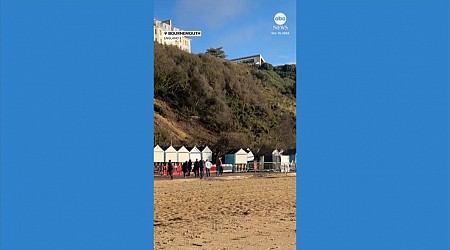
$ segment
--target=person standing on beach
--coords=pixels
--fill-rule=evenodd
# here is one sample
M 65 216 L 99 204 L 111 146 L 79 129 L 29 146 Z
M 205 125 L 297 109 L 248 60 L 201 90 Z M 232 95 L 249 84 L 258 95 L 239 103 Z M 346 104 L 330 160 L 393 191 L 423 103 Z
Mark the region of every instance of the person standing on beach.
M 220 156 L 221 155 L 218 155 L 216 161 L 216 176 L 221 176 L 223 172 L 222 169 L 222 162 Z
M 171 179 L 173 179 L 173 166 L 171 161 L 170 159 L 167 166 L 168 174 L 169 174 Z
M 199 163 L 197 158 L 196 161 L 194 163 L 194 177 L 199 177 L 199 172 L 198 174 L 199 168 Z
M 204 168 L 205 164 L 203 160 L 201 159 L 199 163 L 200 179 L 202 179 L 204 174 Z
M 209 162 L 208 158 L 205 163 L 206 175 L 206 177 L 211 177 L 210 172 L 212 166 L 211 162 Z
M 188 163 L 186 160 L 182 165 L 182 170 L 184 178 L 186 178 L 188 170 Z
M 191 159 L 189 159 L 188 164 L 188 169 L 187 176 L 190 176 L 190 174 L 192 170 L 192 163 Z

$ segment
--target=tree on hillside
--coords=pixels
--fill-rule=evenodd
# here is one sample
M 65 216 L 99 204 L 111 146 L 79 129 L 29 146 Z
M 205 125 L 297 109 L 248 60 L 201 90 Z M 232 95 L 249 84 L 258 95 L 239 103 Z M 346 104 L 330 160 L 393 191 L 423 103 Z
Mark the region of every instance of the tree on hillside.
M 259 68 L 259 69 L 264 70 L 273 70 L 274 68 L 272 64 L 264 62 Z
M 277 147 L 282 147 L 283 149 L 294 148 L 295 148 L 296 142 L 296 138 L 295 129 L 296 123 L 295 118 L 291 116 L 288 112 L 285 112 L 281 114 L 281 120 L 279 125 L 274 131 L 274 135 L 276 139 L 277 145 Z
M 227 56 L 223 50 L 223 47 L 218 47 L 220 48 L 210 48 L 206 50 L 206 54 L 208 54 L 215 57 L 223 59 L 225 59 Z
M 250 142 L 246 134 L 241 132 L 221 132 L 219 135 L 218 140 L 213 146 L 212 144 L 212 149 L 218 154 L 222 155 L 226 153 L 228 150 L 238 148 L 246 148 L 250 146 Z

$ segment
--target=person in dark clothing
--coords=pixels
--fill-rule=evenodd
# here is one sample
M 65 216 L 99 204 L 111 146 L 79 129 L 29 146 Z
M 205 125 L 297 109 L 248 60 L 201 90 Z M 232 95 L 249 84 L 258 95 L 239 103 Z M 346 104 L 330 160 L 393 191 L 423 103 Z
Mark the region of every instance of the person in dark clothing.
M 168 175 L 169 173 L 171 179 L 173 179 L 173 166 L 171 160 L 169 160 L 167 168 L 168 172 Z
M 202 179 L 204 174 L 204 169 L 205 165 L 203 160 L 200 160 L 199 163 L 199 169 L 200 175 L 200 179 Z
M 182 170 L 184 178 L 186 178 L 188 170 L 188 163 L 186 160 L 182 165 Z
M 223 168 L 221 158 L 218 154 L 218 156 L 216 162 L 216 175 L 221 176 L 223 173 Z
M 190 176 L 190 174 L 192 170 L 192 163 L 191 159 L 189 159 L 188 164 L 188 169 L 187 176 Z
M 194 177 L 199 177 L 199 163 L 197 158 L 196 161 L 194 163 Z

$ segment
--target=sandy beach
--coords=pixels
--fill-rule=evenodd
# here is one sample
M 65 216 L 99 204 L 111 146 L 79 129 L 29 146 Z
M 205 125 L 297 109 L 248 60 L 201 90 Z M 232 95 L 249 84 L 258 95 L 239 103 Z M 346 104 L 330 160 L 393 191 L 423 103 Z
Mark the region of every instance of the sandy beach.
M 203 180 L 191 178 L 170 180 L 166 178 L 155 178 L 154 186 L 155 194 L 154 200 L 155 208 L 154 235 L 155 249 L 295 249 L 296 239 L 296 209 L 295 174 L 249 174 L 240 176 L 228 175 Z

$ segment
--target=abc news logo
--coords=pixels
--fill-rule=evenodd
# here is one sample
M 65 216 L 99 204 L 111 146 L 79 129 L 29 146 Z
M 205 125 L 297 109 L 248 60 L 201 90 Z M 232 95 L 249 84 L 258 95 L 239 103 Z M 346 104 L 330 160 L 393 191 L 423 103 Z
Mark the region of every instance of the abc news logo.
M 277 13 L 274 17 L 274 22 L 278 25 L 273 25 L 273 30 L 288 30 L 288 26 L 287 25 L 283 25 L 286 23 L 287 19 L 286 15 L 283 13 Z

